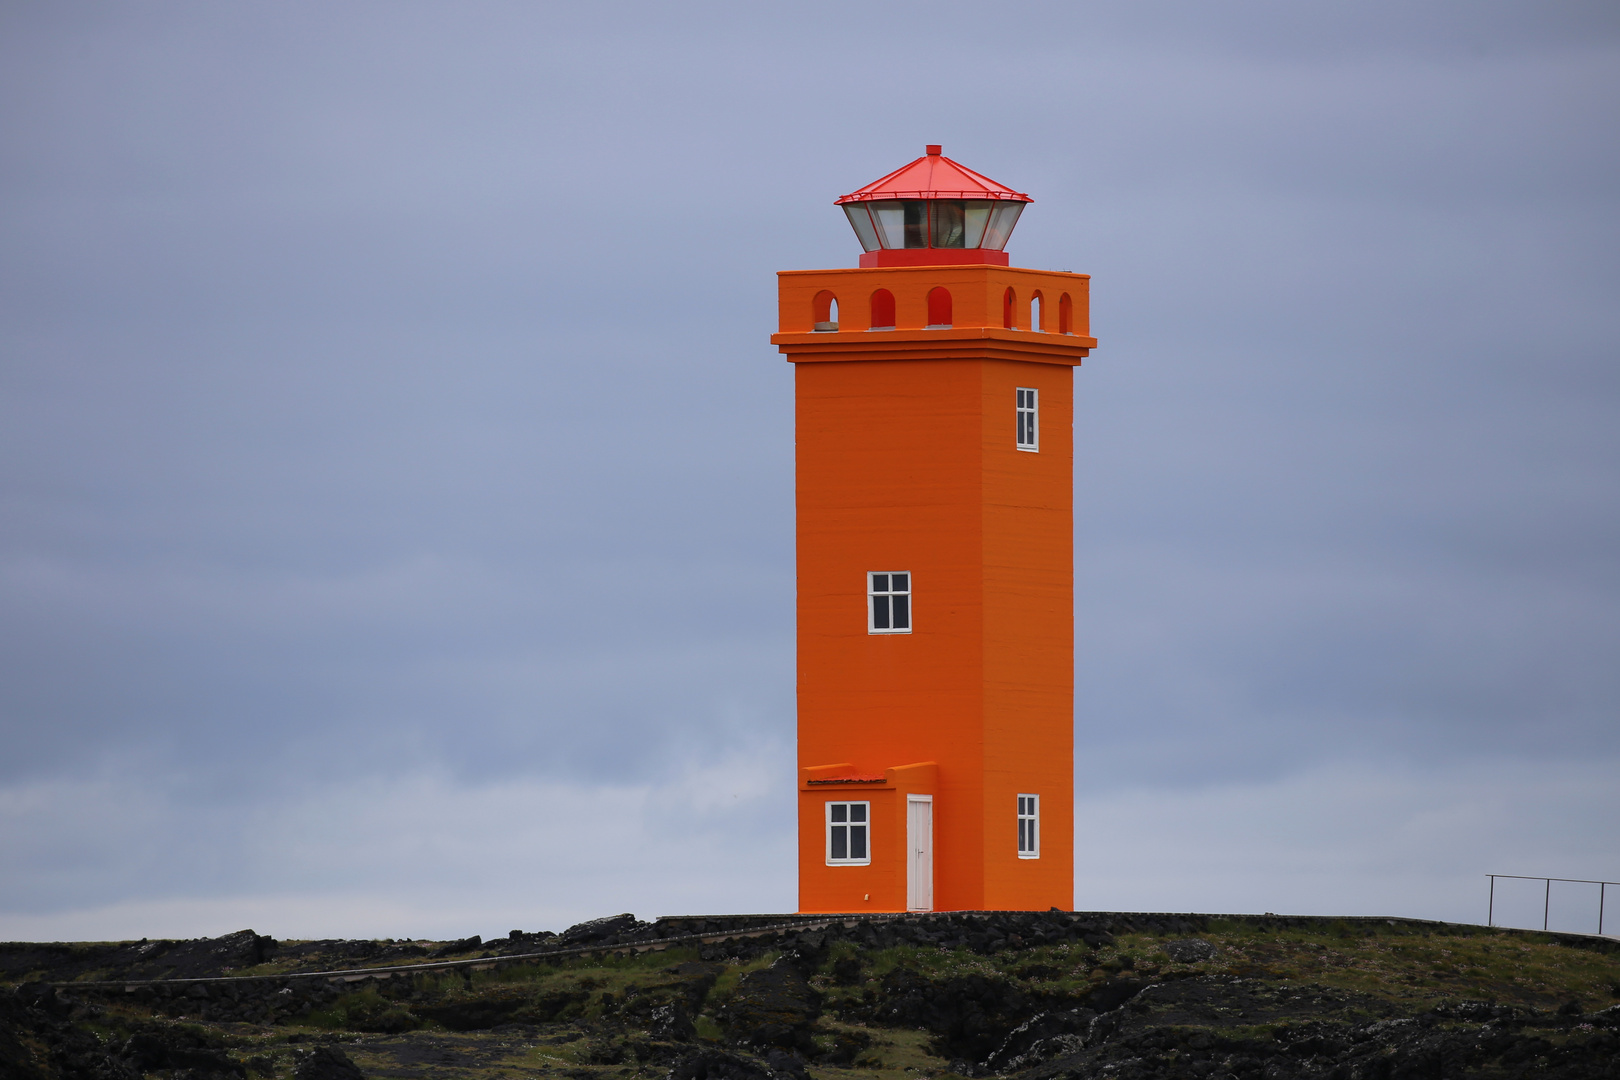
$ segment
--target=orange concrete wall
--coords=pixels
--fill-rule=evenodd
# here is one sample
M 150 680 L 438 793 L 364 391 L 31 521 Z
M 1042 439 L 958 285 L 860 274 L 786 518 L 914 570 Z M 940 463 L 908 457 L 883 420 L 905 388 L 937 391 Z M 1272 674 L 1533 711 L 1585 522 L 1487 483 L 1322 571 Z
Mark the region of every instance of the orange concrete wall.
M 802 766 L 851 760 L 859 771 L 879 774 L 891 766 L 932 759 L 942 764 L 935 808 L 935 836 L 953 838 L 949 857 L 936 839 L 936 906 L 979 907 L 977 853 L 983 840 L 980 790 L 982 729 L 980 388 L 976 364 L 950 361 L 903 361 L 797 365 L 797 469 L 799 759 Z M 909 571 L 913 582 L 913 633 L 892 635 L 867 634 L 866 574 L 878 570 Z M 832 901 L 849 891 L 835 883 L 856 868 L 825 866 L 820 842 L 801 848 L 801 909 L 850 910 Z M 886 909 L 903 909 L 905 880 L 900 867 L 898 896 Z
M 801 868 L 801 911 L 824 912 L 896 911 L 905 907 L 905 798 L 891 788 L 853 790 L 841 788 L 801 788 L 799 795 L 799 844 L 802 863 L 808 861 L 819 869 L 812 876 L 811 906 L 805 906 L 804 874 Z M 871 832 L 872 862 L 865 866 L 826 866 L 825 861 L 825 803 L 829 801 L 867 801 L 871 803 L 872 825 Z
M 896 329 L 922 329 L 927 324 L 927 294 L 934 287 L 945 287 L 952 293 L 954 326 L 962 327 L 1003 327 L 1003 296 L 1010 286 L 1017 297 L 1015 328 L 1029 331 L 1029 300 L 1037 291 L 1043 296 L 1043 322 L 1048 333 L 1056 330 L 1060 297 L 1067 293 L 1073 302 L 1074 335 L 1089 337 L 1089 275 L 980 265 L 963 266 L 797 271 L 779 273 L 779 324 L 781 333 L 810 333 L 816 321 L 814 299 L 819 292 L 831 292 L 838 302 L 840 333 L 864 332 L 869 329 L 870 297 L 879 288 L 887 288 L 896 298 Z
M 859 776 L 925 760 L 936 765 L 934 798 L 935 909 L 1040 909 L 1072 906 L 1072 367 L 1089 345 L 1085 277 L 978 266 L 808 272 L 782 275 L 783 348 L 796 365 L 798 564 L 799 758 L 801 768 L 848 761 Z M 800 906 L 805 912 L 905 909 L 905 792 L 896 787 L 812 787 L 800 782 Z M 825 865 L 823 803 L 863 798 L 873 804 L 872 865 L 863 867 Z M 875 286 L 895 292 L 897 328 L 921 327 L 930 287 L 952 288 L 955 345 L 948 336 L 854 331 L 851 320 Z M 873 636 L 866 631 L 866 572 L 899 570 L 913 575 L 913 633 Z M 1023 296 L 1040 286 L 1055 328 L 1058 294 L 1069 291 L 1075 310 L 1076 337 L 1001 331 L 1003 291 L 1011 281 Z M 1014 388 L 1035 387 L 1041 392 L 1041 451 L 1031 454 L 1014 448 Z M 1018 793 L 1041 794 L 1043 835 L 1039 860 L 1017 859 L 1015 801 Z M 814 296 L 831 286 L 840 299 L 839 332 L 811 335 Z M 878 347 L 902 347 L 909 336 L 932 358 L 882 359 Z M 995 328 L 989 348 L 965 339 L 984 324 Z
M 983 533 L 985 756 L 985 909 L 1068 907 L 1073 905 L 1073 631 L 1072 368 L 989 360 L 982 363 L 983 415 Z M 1041 424 L 1039 454 L 1014 450 L 1012 406 L 1016 386 L 1038 388 Z M 1016 854 L 1016 796 L 1021 792 L 1041 795 L 1041 858 L 1021 861 Z
M 930 762 L 884 770 L 887 782 L 881 788 L 865 784 L 837 785 L 809 785 L 805 781 L 806 770 L 801 770 L 799 801 L 800 852 L 815 855 L 812 860 L 819 869 L 815 908 L 800 908 L 821 912 L 898 911 L 906 908 L 906 814 L 908 794 L 935 794 L 939 788 L 937 764 Z M 822 856 L 825 850 L 825 804 L 830 801 L 867 801 L 871 805 L 871 865 L 827 867 Z

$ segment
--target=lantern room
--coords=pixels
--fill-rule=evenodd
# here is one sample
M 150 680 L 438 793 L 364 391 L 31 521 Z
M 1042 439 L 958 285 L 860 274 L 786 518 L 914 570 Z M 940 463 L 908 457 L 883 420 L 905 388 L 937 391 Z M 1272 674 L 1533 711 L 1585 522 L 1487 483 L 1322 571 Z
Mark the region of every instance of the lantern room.
M 864 249 L 859 265 L 869 267 L 971 264 L 1010 265 L 1004 248 L 1024 206 L 1033 200 L 944 156 L 940 145 L 928 145 L 924 156 L 838 200 Z

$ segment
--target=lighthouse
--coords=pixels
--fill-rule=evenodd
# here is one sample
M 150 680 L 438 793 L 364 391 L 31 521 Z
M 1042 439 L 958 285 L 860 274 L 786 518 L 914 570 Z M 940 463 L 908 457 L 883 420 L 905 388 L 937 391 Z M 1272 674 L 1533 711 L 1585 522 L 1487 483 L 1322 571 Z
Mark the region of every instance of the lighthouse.
M 779 331 L 770 339 L 795 367 L 799 906 L 803 912 L 1071 909 L 1073 900 L 1073 370 L 1090 351 L 1088 275 L 1012 267 L 1004 249 L 1029 198 L 963 166 L 930 144 L 924 156 L 838 200 L 862 248 L 858 267 L 779 273 Z

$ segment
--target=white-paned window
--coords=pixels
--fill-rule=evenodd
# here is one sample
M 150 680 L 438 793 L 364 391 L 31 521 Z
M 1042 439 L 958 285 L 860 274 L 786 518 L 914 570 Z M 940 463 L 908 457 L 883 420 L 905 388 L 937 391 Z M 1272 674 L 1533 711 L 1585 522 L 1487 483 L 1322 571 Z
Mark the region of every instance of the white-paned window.
M 1039 447 L 1038 438 L 1038 391 L 1033 388 L 1016 388 L 1016 448 L 1023 451 L 1038 452 Z
M 1032 859 L 1039 857 L 1039 796 L 1034 794 L 1018 794 L 1017 799 L 1018 858 Z
M 912 628 L 910 572 L 868 572 L 868 599 L 869 633 L 876 634 L 910 633 Z
M 869 802 L 827 802 L 827 865 L 853 865 L 870 863 Z

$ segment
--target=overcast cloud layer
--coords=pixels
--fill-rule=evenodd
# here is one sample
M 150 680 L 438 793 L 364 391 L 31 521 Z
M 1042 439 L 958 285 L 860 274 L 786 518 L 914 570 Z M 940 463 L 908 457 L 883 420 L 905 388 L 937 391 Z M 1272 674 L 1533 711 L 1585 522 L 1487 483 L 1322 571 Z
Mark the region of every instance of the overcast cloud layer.
M 0 16 L 0 937 L 196 936 L 249 926 L 279 936 L 505 933 L 626 909 L 654 913 L 792 909 L 793 598 L 791 372 L 771 348 L 775 270 L 852 265 L 859 249 L 831 200 L 920 154 L 924 142 L 1036 198 L 1009 247 L 1015 264 L 1092 273 L 1096 352 L 1076 375 L 1078 907 L 1379 913 L 1482 920 L 1486 872 L 1620 879 L 1620 184 L 1620 10 L 1610 3 L 1123 3 L 978 5 L 4 4 Z M 1554 918 L 1590 930 L 1596 916 L 1573 891 Z

